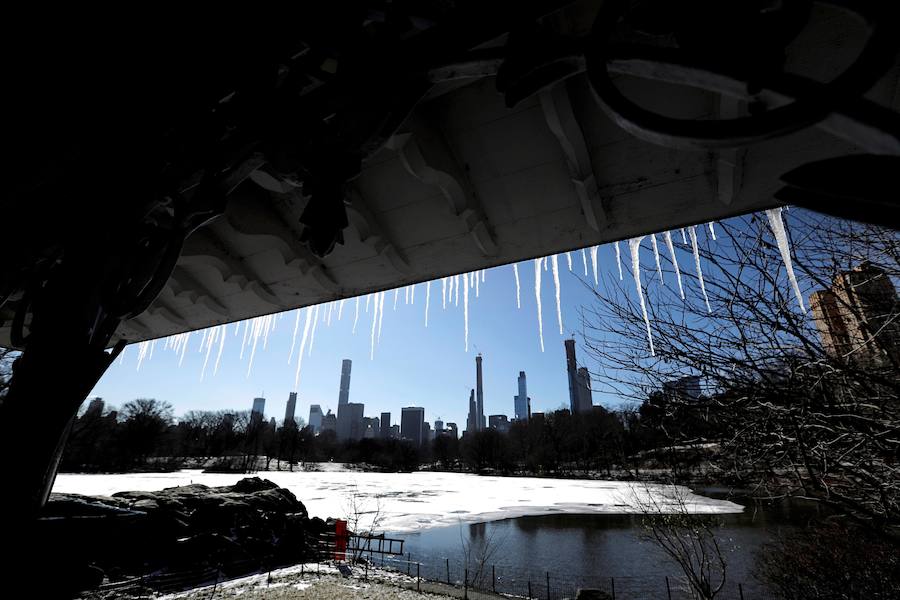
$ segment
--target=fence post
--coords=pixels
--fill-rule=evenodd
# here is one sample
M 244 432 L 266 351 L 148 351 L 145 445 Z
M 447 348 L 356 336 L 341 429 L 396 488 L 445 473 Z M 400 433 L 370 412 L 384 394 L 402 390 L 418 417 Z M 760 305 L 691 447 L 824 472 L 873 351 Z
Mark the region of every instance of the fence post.
M 611 577 L 611 584 L 612 600 L 616 600 L 614 577 Z
M 420 592 L 420 567 L 421 563 L 417 561 L 417 592 Z
M 668 600 L 671 600 L 671 592 L 668 575 L 665 578 L 667 590 Z
M 530 578 L 528 581 L 528 596 L 529 600 L 533 599 L 532 598 L 532 588 Z
M 368 581 L 368 572 L 369 566 L 368 562 L 366 562 L 365 569 L 365 580 Z
M 495 594 L 496 592 L 496 582 L 495 565 L 492 565 L 492 590 Z
M 547 600 L 550 600 L 550 577 L 549 572 L 546 572 L 546 578 L 547 596 Z
M 411 573 L 411 553 L 407 553 L 407 575 L 409 576 Z
M 468 589 L 468 568 L 466 567 L 464 571 L 464 599 L 468 599 L 467 591 Z
M 741 583 L 738 583 L 739 592 L 740 600 L 744 600 L 744 596 L 743 592 L 742 585 Z
M 450 585 L 450 573 L 449 562 L 449 558 L 446 558 L 446 566 L 447 584 Z

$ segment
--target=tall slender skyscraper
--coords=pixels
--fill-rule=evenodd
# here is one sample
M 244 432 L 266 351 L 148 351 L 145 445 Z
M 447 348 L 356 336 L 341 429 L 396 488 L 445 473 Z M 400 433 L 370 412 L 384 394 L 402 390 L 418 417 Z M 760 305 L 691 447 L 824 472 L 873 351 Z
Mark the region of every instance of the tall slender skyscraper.
M 324 416 L 321 408 L 319 404 L 313 404 L 310 406 L 309 419 L 309 425 L 314 433 L 319 433 L 323 427 L 323 418 Z
M 518 395 L 514 396 L 514 411 L 515 419 L 521 421 L 527 421 L 529 417 L 529 411 L 528 407 L 529 403 L 529 399 L 527 396 L 527 392 L 526 375 L 524 371 L 520 371 L 518 378 Z
M 339 397 L 339 401 L 338 403 L 339 407 L 348 403 L 349 401 L 349 395 L 352 361 L 349 359 L 343 359 L 342 364 Z
M 263 418 L 266 399 L 263 397 L 258 397 L 253 399 L 252 409 L 250 415 L 250 424 L 259 424 Z
M 417 446 L 421 446 L 425 439 L 423 439 L 425 430 L 424 425 L 424 408 L 420 407 L 404 407 L 401 411 L 401 430 L 400 432 L 401 438 L 412 441 Z
M 575 339 L 569 339 L 564 341 L 565 346 L 569 387 L 570 403 L 570 410 L 573 415 L 592 411 L 592 397 L 589 384 L 590 378 L 586 368 L 578 369 L 575 353 Z
M 475 398 L 475 389 L 470 390 L 469 405 L 467 418 L 466 433 L 474 434 L 478 430 L 477 423 L 477 408 Z
M 284 421 L 283 425 L 286 426 L 290 423 L 295 422 L 295 416 L 297 392 L 290 392 L 286 407 Z
M 390 439 L 391 419 L 391 412 L 382 412 L 380 419 L 380 437 L 383 439 Z
M 476 357 L 476 405 L 477 413 L 476 430 L 481 430 L 486 428 L 486 423 L 484 414 L 483 393 L 482 368 L 482 355 L 479 353 Z

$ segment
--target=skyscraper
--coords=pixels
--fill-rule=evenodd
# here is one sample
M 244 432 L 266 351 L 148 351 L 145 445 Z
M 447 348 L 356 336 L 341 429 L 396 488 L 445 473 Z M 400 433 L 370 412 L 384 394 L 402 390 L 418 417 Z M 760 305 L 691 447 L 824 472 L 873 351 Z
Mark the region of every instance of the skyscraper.
M 319 404 L 313 404 L 310 406 L 309 419 L 309 425 L 312 429 L 313 433 L 319 433 L 323 427 L 323 418 L 324 416 L 321 408 Z
M 466 432 L 472 434 L 473 434 L 478 430 L 477 423 L 477 408 L 475 398 L 475 391 L 473 388 L 470 392 L 469 403 L 469 408 L 468 410 Z
M 295 415 L 297 392 L 290 392 L 286 407 L 284 421 L 283 425 L 286 426 L 290 423 L 295 423 Z
M 391 421 L 391 412 L 382 412 L 380 419 L 380 437 L 383 439 L 390 439 Z
M 452 436 L 452 438 L 457 439 L 458 437 L 458 428 L 456 422 L 450 422 L 446 424 L 446 431 L 448 435 Z
M 403 407 L 401 413 L 401 423 L 400 434 L 402 439 L 406 439 L 411 441 L 417 446 L 421 446 L 423 442 L 424 424 L 424 407 Z
M 100 397 L 96 397 L 91 400 L 88 406 L 83 415 L 83 418 L 99 418 L 102 414 L 104 406 L 104 400 Z
M 495 429 L 501 432 L 501 433 L 505 433 L 509 431 L 509 423 L 507 415 L 501 414 L 496 415 L 489 415 L 489 426 L 491 429 Z
M 586 368 L 578 369 L 575 353 L 575 339 L 569 339 L 564 341 L 566 356 L 570 402 L 570 410 L 573 415 L 588 412 L 592 410 L 592 398 L 590 388 L 590 377 Z
M 363 420 L 364 404 L 360 403 L 347 403 L 338 405 L 336 438 L 340 441 L 351 440 L 361 440 L 364 434 L 364 425 Z
M 868 262 L 864 262 L 850 271 L 846 271 L 838 275 L 830 288 L 814 292 L 810 298 L 811 310 L 825 350 L 829 356 L 859 364 L 884 365 L 900 365 L 900 319 L 897 319 L 898 303 L 896 291 L 890 277 L 881 269 Z
M 338 404 L 340 406 L 349 403 L 349 395 L 352 361 L 349 359 L 344 359 L 342 362 L 341 376 L 339 394 L 339 400 Z
M 263 418 L 266 399 L 262 397 L 256 397 L 253 401 L 250 417 L 250 424 L 257 424 L 261 422 Z
M 485 416 L 484 415 L 483 392 L 482 369 L 482 355 L 479 353 L 476 357 L 476 404 L 477 412 L 476 429 L 481 430 L 486 428 Z
M 527 421 L 529 411 L 528 407 L 530 399 L 527 396 L 526 375 L 524 371 L 520 371 L 518 378 L 518 395 L 514 396 L 514 411 L 515 419 L 521 421 Z

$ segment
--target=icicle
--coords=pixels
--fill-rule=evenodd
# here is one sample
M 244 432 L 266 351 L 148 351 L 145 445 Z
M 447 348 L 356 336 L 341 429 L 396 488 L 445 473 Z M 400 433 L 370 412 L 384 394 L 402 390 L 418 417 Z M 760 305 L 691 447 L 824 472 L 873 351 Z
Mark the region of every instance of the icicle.
M 541 265 L 542 259 L 534 259 L 535 281 L 535 293 L 537 309 L 538 325 L 540 343 L 541 351 L 544 352 L 544 346 L 542 328 L 542 316 L 541 293 Z
M 520 298 L 520 281 L 519 276 L 518 267 L 517 263 L 514 263 L 513 266 L 516 288 L 516 293 L 517 309 L 521 309 Z
M 584 276 L 586 277 L 588 276 L 588 272 L 587 257 L 586 252 L 584 248 L 581 249 L 582 260 L 583 258 Z
M 455 297 L 455 306 L 457 306 L 458 308 L 459 302 L 459 289 L 460 285 L 459 280 L 459 275 L 455 275 L 454 277 Z
M 198 348 L 198 352 L 202 352 L 203 348 L 206 344 L 207 338 L 210 332 L 208 329 L 203 331 L 203 336 L 201 340 L 201 343 Z
M 695 226 L 691 226 L 689 229 L 689 233 L 691 241 L 693 254 L 695 262 L 695 266 L 701 289 L 709 313 L 711 313 L 711 308 L 706 291 L 701 266 Z
M 446 300 L 447 284 L 447 280 L 446 276 L 441 278 L 442 294 L 442 310 L 446 310 Z
M 333 302 L 330 302 L 327 309 L 326 326 L 330 327 L 333 309 Z
M 378 326 L 377 343 L 380 344 L 380 340 L 383 322 L 384 310 L 384 293 L 382 292 L 380 296 L 379 305 L 379 319 Z
M 623 279 L 623 274 L 621 261 L 621 257 L 620 246 L 617 240 L 615 243 L 615 250 L 617 262 L 619 276 L 621 282 Z
M 468 311 L 469 285 L 465 283 L 464 288 L 463 300 L 464 304 L 464 331 L 465 347 L 465 351 L 468 352 L 468 336 L 469 332 Z
M 227 337 L 227 328 L 223 325 L 222 335 L 220 337 L 220 342 L 215 364 L 214 371 L 214 375 L 216 375 L 218 370 L 225 342 L 225 338 Z
M 629 244 L 632 262 L 632 270 L 635 283 L 640 302 L 641 309 L 647 332 L 651 356 L 655 356 L 653 341 L 650 324 L 645 302 L 643 289 L 641 283 L 639 253 L 640 243 L 644 236 L 629 239 Z
M 665 241 L 674 267 L 680 295 L 683 301 L 685 298 L 680 271 L 670 231 L 666 231 L 664 234 Z
M 558 258 L 556 254 L 551 257 L 552 265 L 552 272 L 555 290 L 556 309 L 560 335 L 563 335 L 563 325 L 561 311 L 560 291 L 560 287 L 558 263 Z
M 709 230 L 713 241 L 717 240 L 713 222 L 709 222 L 708 225 Z
M 399 288 L 395 288 L 394 292 L 393 305 L 393 310 L 396 311 L 399 293 Z
M 547 257 L 543 257 L 543 270 L 546 271 L 548 270 L 548 264 Z
M 598 278 L 598 262 L 597 258 L 598 246 L 594 246 L 590 248 L 590 254 L 592 266 L 592 270 L 595 283 L 595 287 L 599 285 Z
M 365 310 L 366 314 L 368 314 L 370 305 L 371 295 L 372 294 L 367 294 L 366 297 L 366 303 Z
M 150 343 L 145 341 L 143 342 L 139 342 L 138 347 L 138 353 L 136 371 L 140 371 L 141 366 L 149 348 Z
M 346 299 L 341 299 L 339 304 L 338 311 L 338 320 L 340 321 L 342 317 L 342 313 L 344 305 Z
M 480 284 L 479 277 L 479 273 L 476 272 L 474 277 L 475 281 L 475 292 L 476 298 L 478 298 L 480 293 L 479 288 Z
M 683 244 L 687 245 L 687 239 L 685 234 L 685 230 L 684 228 L 680 228 Z
M 405 287 L 405 304 L 408 305 L 409 303 L 409 286 Z
M 249 326 L 249 321 L 244 321 L 244 331 L 242 345 L 241 347 L 240 360 L 242 360 L 247 341 Z
M 298 354 L 298 360 L 295 375 L 295 379 L 294 390 L 298 389 L 301 371 L 301 367 L 313 316 L 313 311 L 311 307 L 306 307 L 306 318 L 300 346 Z M 359 299 L 357 296 L 357 316 L 358 314 L 358 309 Z
M 411 287 L 410 296 L 410 304 L 414 306 L 415 296 L 415 292 L 416 286 L 414 283 Z
M 249 377 L 253 365 L 257 344 L 259 339 L 260 321 L 258 317 L 251 320 L 252 326 L 250 336 L 252 341 L 251 352 L 249 359 L 246 377 Z
M 314 343 L 315 334 L 318 321 L 319 309 L 319 305 L 316 305 L 313 320 L 312 327 L 310 335 L 309 345 L 308 356 L 311 356 L 312 351 Z
M 566 255 L 568 268 L 569 272 L 572 272 L 572 261 L 571 252 L 566 251 Z
M 376 335 L 378 318 L 378 293 L 376 293 L 375 298 L 375 307 L 373 311 L 371 332 L 370 339 L 370 360 L 374 360 L 374 352 Z
M 237 336 L 239 332 L 240 328 L 240 322 L 237 322 L 233 325 L 235 325 L 234 330 L 234 336 Z
M 655 261 L 660 281 L 664 286 L 665 284 L 662 272 L 660 258 L 656 236 L 656 234 L 651 234 L 650 239 L 651 237 L 652 248 L 654 253 Z
M 183 343 L 181 354 L 179 361 L 179 368 L 183 361 L 188 344 L 188 342 L 192 332 L 188 332 L 184 334 Z
M 152 340 L 150 344 L 148 360 L 152 360 L 155 347 L 157 340 Z
M 120 353 L 118 361 L 118 364 L 121 365 L 124 363 L 125 352 L 127 349 L 127 347 L 128 346 L 124 347 Z
M 425 315 L 425 327 L 428 328 L 428 315 L 430 303 L 430 287 L 431 281 L 426 282 L 426 292 Z
M 202 367 L 200 381 L 202 382 L 204 378 L 206 368 L 208 363 L 210 352 L 216 336 L 218 332 L 217 328 L 214 328 L 205 332 L 201 345 L 206 344 L 206 351 L 203 365 Z
M 806 310 L 801 292 L 793 269 L 789 243 L 782 216 L 782 207 L 765 210 L 770 226 L 776 239 L 777 245 L 786 268 L 787 274 L 801 310 L 805 313 Z
M 300 309 L 295 310 L 296 315 L 295 322 L 295 326 L 293 330 L 291 347 L 288 360 L 288 364 L 290 364 L 292 359 L 293 354 L 300 320 Z
M 356 305 L 355 316 L 353 325 L 352 330 L 352 334 L 355 334 L 356 329 L 359 317 L 359 312 L 360 300 L 358 296 L 356 299 Z

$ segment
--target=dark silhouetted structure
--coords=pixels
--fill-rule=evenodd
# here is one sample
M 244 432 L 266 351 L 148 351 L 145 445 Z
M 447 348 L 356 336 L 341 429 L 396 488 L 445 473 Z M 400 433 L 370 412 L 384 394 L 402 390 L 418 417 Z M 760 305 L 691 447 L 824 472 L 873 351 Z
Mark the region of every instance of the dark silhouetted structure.
M 424 408 L 420 407 L 403 407 L 401 413 L 401 425 L 400 434 L 401 438 L 411 441 L 417 446 L 421 446 L 423 442 L 424 426 Z

